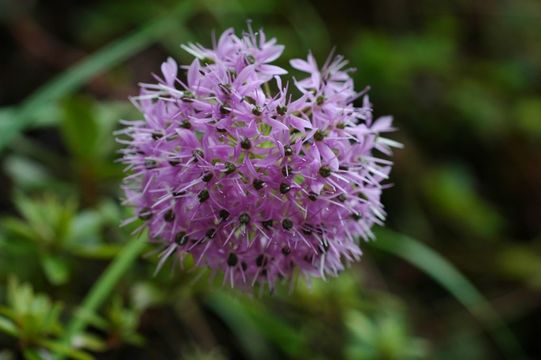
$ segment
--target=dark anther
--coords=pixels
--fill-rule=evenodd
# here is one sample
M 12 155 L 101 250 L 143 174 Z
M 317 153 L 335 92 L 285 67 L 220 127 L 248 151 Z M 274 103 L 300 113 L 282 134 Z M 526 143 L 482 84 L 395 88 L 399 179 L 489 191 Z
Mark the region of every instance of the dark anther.
M 253 183 L 253 187 L 257 190 L 258 190 L 262 189 L 265 183 L 263 183 L 265 182 L 259 179 L 254 179 Z
M 173 158 L 172 158 L 168 160 L 168 163 L 172 166 L 178 166 L 176 165 L 180 164 L 180 160 Z
M 225 84 L 220 84 L 218 85 L 224 94 L 227 95 L 231 94 L 231 90 L 232 88 L 231 84 L 227 83 Z
M 213 59 L 209 57 L 205 57 L 200 60 L 200 61 L 202 65 L 206 66 L 208 65 L 215 64 L 215 63 L 214 59 Z
M 282 221 L 282 227 L 286 230 L 291 230 L 293 227 L 293 223 L 289 218 L 288 220 L 287 218 Z
M 254 64 L 256 61 L 255 57 L 252 55 L 247 55 L 246 58 L 246 62 L 249 64 Z
M 226 105 L 221 105 L 220 108 L 220 113 L 224 115 L 226 115 L 230 113 L 230 109 L 225 106 Z
M 221 133 L 225 133 L 228 131 L 226 129 L 222 128 L 216 128 L 217 131 Z
M 248 138 L 244 138 L 241 142 L 240 144 L 242 149 L 248 150 L 250 149 L 252 145 L 250 140 Z
M 330 167 L 326 166 L 322 166 L 321 168 L 320 166 L 319 173 L 320 175 L 325 178 L 330 176 L 331 175 L 331 171 Z
M 186 120 L 183 120 L 180 126 L 182 128 L 186 129 L 190 129 L 192 128 L 192 124 L 190 123 L 188 119 L 184 119 Z
M 216 230 L 213 228 L 209 229 L 206 233 L 206 237 L 210 239 L 214 238 L 215 234 L 216 234 Z
M 285 145 L 284 148 L 284 155 L 287 156 L 291 156 L 293 154 L 293 150 L 290 145 Z
M 250 221 L 250 216 L 246 213 L 242 213 L 239 217 L 239 222 L 244 225 L 249 223 Z
M 348 138 L 349 143 L 353 145 L 354 144 L 356 144 L 360 142 L 356 139 L 358 138 Z
M 286 177 L 290 175 L 291 175 L 292 171 L 292 168 L 288 165 L 283 167 L 282 167 L 281 171 L 283 176 Z
M 335 126 L 339 129 L 345 129 L 346 125 L 344 122 L 340 122 Z
M 181 96 L 182 101 L 188 102 L 192 102 L 195 97 L 195 96 L 192 92 L 188 91 L 185 91 L 183 94 L 182 98 Z
M 236 166 L 232 163 L 231 162 L 227 162 L 223 165 L 225 165 L 225 174 L 227 175 L 231 174 L 236 171 Z
M 219 217 L 223 220 L 227 220 L 227 219 L 230 215 L 230 213 L 225 209 L 223 209 L 219 211 Z
M 236 265 L 238 262 L 238 258 L 235 253 L 231 253 L 228 255 L 227 262 L 228 266 L 232 267 Z
M 152 218 L 153 214 L 150 208 L 146 207 L 139 212 L 139 213 L 138 217 L 142 220 L 148 220 Z
M 291 252 L 291 250 L 289 246 L 284 246 L 281 250 L 281 251 L 284 256 L 288 256 Z
M 157 161 L 152 159 L 147 159 L 144 164 L 145 168 L 151 170 L 149 169 L 153 169 L 157 167 Z
M 303 234 L 308 236 L 312 235 L 312 230 L 309 228 L 303 228 L 302 231 Z
M 316 100 L 316 104 L 319 105 L 319 106 L 323 104 L 325 100 L 325 97 L 321 95 L 317 97 Z
M 317 141 L 322 141 L 326 136 L 325 132 L 321 131 L 322 130 L 317 130 L 314 135 L 314 139 Z
M 354 220 L 358 221 L 361 220 L 362 216 L 357 212 L 355 212 L 351 214 L 351 216 Z
M 242 261 L 241 264 L 242 270 L 245 271 L 247 270 L 248 266 L 246 262 Z
M 153 131 L 152 136 L 153 140 L 158 140 L 162 138 L 163 136 L 163 134 L 162 133 L 154 132 Z
M 182 232 L 178 232 L 175 237 L 175 242 L 178 246 L 182 246 L 186 244 L 187 243 L 189 239 L 184 231 L 180 231 Z
M 287 111 L 287 107 L 285 106 L 277 106 L 276 110 L 279 115 L 285 115 Z
M 172 191 L 172 196 L 176 198 L 177 198 L 186 194 L 186 191 L 174 191 L 173 193 Z
M 264 254 L 260 254 L 256 259 L 256 263 L 257 267 L 262 267 L 266 265 L 268 261 L 268 259 Z
M 213 174 L 212 172 L 208 172 L 203 175 L 202 180 L 205 182 L 209 182 L 213 178 Z
M 330 247 L 330 245 L 327 239 L 323 238 L 320 242 L 320 246 L 319 247 L 321 251 L 322 252 L 324 253 L 328 251 Z
M 343 203 L 344 202 L 347 200 L 347 196 L 343 193 L 341 193 L 341 194 L 337 196 L 337 199 L 338 201 Z
M 201 203 L 202 203 L 209 199 L 209 194 L 208 190 L 203 190 L 198 194 L 198 198 L 200 202 Z
M 346 171 L 350 170 L 349 169 L 349 167 L 344 165 L 340 165 L 339 168 L 339 170 Z
M 255 106 L 252 110 L 252 114 L 256 116 L 260 116 L 262 113 L 261 108 L 259 106 Z
M 316 201 L 318 197 L 318 194 L 312 191 L 311 191 L 308 196 L 308 198 L 312 201 Z
M 291 189 L 291 188 L 288 184 L 284 183 L 281 183 L 280 186 L 280 193 L 284 194 L 288 193 Z
M 194 160 L 194 162 L 196 162 L 200 159 L 198 158 L 203 158 L 204 154 L 204 152 L 200 149 L 195 149 L 192 153 Z
M 166 222 L 170 222 L 174 221 L 175 217 L 175 213 L 173 209 L 170 209 L 166 211 L 164 215 L 164 219 Z
M 271 229 L 273 226 L 273 220 L 272 219 L 263 221 L 262 222 L 263 227 L 267 229 Z

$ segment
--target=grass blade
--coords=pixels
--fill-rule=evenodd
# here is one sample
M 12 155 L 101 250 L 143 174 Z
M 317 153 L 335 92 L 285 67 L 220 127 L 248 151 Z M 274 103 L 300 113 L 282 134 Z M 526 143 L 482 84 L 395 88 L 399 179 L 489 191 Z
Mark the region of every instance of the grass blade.
M 410 237 L 385 229 L 376 229 L 377 241 L 371 242 L 372 246 L 398 256 L 415 266 L 432 278 L 450 293 L 474 315 L 487 330 L 506 357 L 512 359 L 525 358 L 518 342 L 512 333 L 488 301 L 464 275 L 443 257 L 424 244 Z
M 65 71 L 37 90 L 22 103 L 17 110 L 9 114 L 10 119 L 4 119 L 5 123 L 1 125 L 0 140 L 0 152 L 4 149 L 17 135 L 32 124 L 33 119 L 32 115 L 43 106 L 51 102 L 56 101 L 65 95 L 73 91 L 98 74 L 116 65 L 146 47 L 172 29 L 181 24 L 193 13 L 193 1 L 182 1 L 164 17 L 154 20 L 132 33 L 106 46 Z

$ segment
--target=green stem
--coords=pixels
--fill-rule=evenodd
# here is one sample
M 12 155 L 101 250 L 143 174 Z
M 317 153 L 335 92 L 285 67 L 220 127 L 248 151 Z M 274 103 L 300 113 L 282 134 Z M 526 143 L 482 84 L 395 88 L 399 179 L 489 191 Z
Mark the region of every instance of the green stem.
M 71 344 L 73 339 L 85 328 L 89 319 L 94 315 L 97 310 L 111 294 L 121 278 L 132 265 L 145 248 L 146 244 L 146 236 L 139 236 L 139 237 L 127 243 L 117 256 L 100 277 L 91 289 L 84 300 L 79 311 L 74 316 L 68 326 L 66 334 L 63 342 L 67 345 Z M 56 359 L 62 359 L 63 355 L 59 355 Z

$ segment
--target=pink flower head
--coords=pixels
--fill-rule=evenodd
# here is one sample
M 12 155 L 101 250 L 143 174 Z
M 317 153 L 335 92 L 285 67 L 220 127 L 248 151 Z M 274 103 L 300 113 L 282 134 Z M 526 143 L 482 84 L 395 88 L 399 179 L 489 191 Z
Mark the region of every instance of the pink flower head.
M 137 216 L 146 223 L 151 240 L 163 246 L 159 267 L 167 258 L 192 256 L 196 265 L 223 272 L 225 283 L 243 288 L 258 284 L 273 289 L 277 281 L 301 274 L 308 278 L 336 275 L 361 255 L 358 238 L 370 239 L 372 224 L 383 224 L 385 212 L 380 201 L 382 184 L 388 177 L 392 163 L 376 156 L 376 152 L 390 154 L 390 148 L 399 144 L 380 135 L 393 130 L 390 116 L 373 121 L 371 105 L 366 94 L 355 92 L 346 62 L 341 56 L 331 57 L 320 68 L 311 53 L 306 60 L 297 59 L 290 61 L 293 67 L 309 74 L 306 78 L 293 82 L 301 95 L 295 98 L 281 78 L 287 71 L 270 63 L 278 58 L 285 48 L 273 39 L 267 40 L 263 31 L 246 33 L 239 37 L 229 28 L 210 49 L 197 44 L 182 46 L 195 57 L 191 65 L 183 68 L 185 77 L 177 77 L 179 66 L 170 57 L 161 67 L 162 73 L 156 84 L 141 84 L 141 95 L 132 99 L 145 118 L 138 121 L 126 121 L 119 140 L 124 145 L 123 160 L 131 174 L 125 178 L 124 187 L 127 203 L 136 208 Z M 362 98 L 360 107 L 353 104 L 357 98 Z

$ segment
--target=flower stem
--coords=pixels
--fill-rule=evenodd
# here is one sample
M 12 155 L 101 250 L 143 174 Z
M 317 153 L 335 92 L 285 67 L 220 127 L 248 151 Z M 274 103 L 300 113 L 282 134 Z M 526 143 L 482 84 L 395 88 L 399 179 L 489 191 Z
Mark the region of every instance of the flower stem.
M 132 265 L 137 258 L 142 252 L 146 245 L 146 236 L 142 235 L 128 242 L 113 261 L 107 268 L 90 290 L 83 302 L 79 311 L 77 311 L 69 324 L 63 341 L 64 344 L 69 345 L 73 343 L 73 339 L 86 327 L 88 321 L 111 294 L 113 290 L 121 278 Z M 63 355 L 59 355 L 57 359 L 62 359 Z

